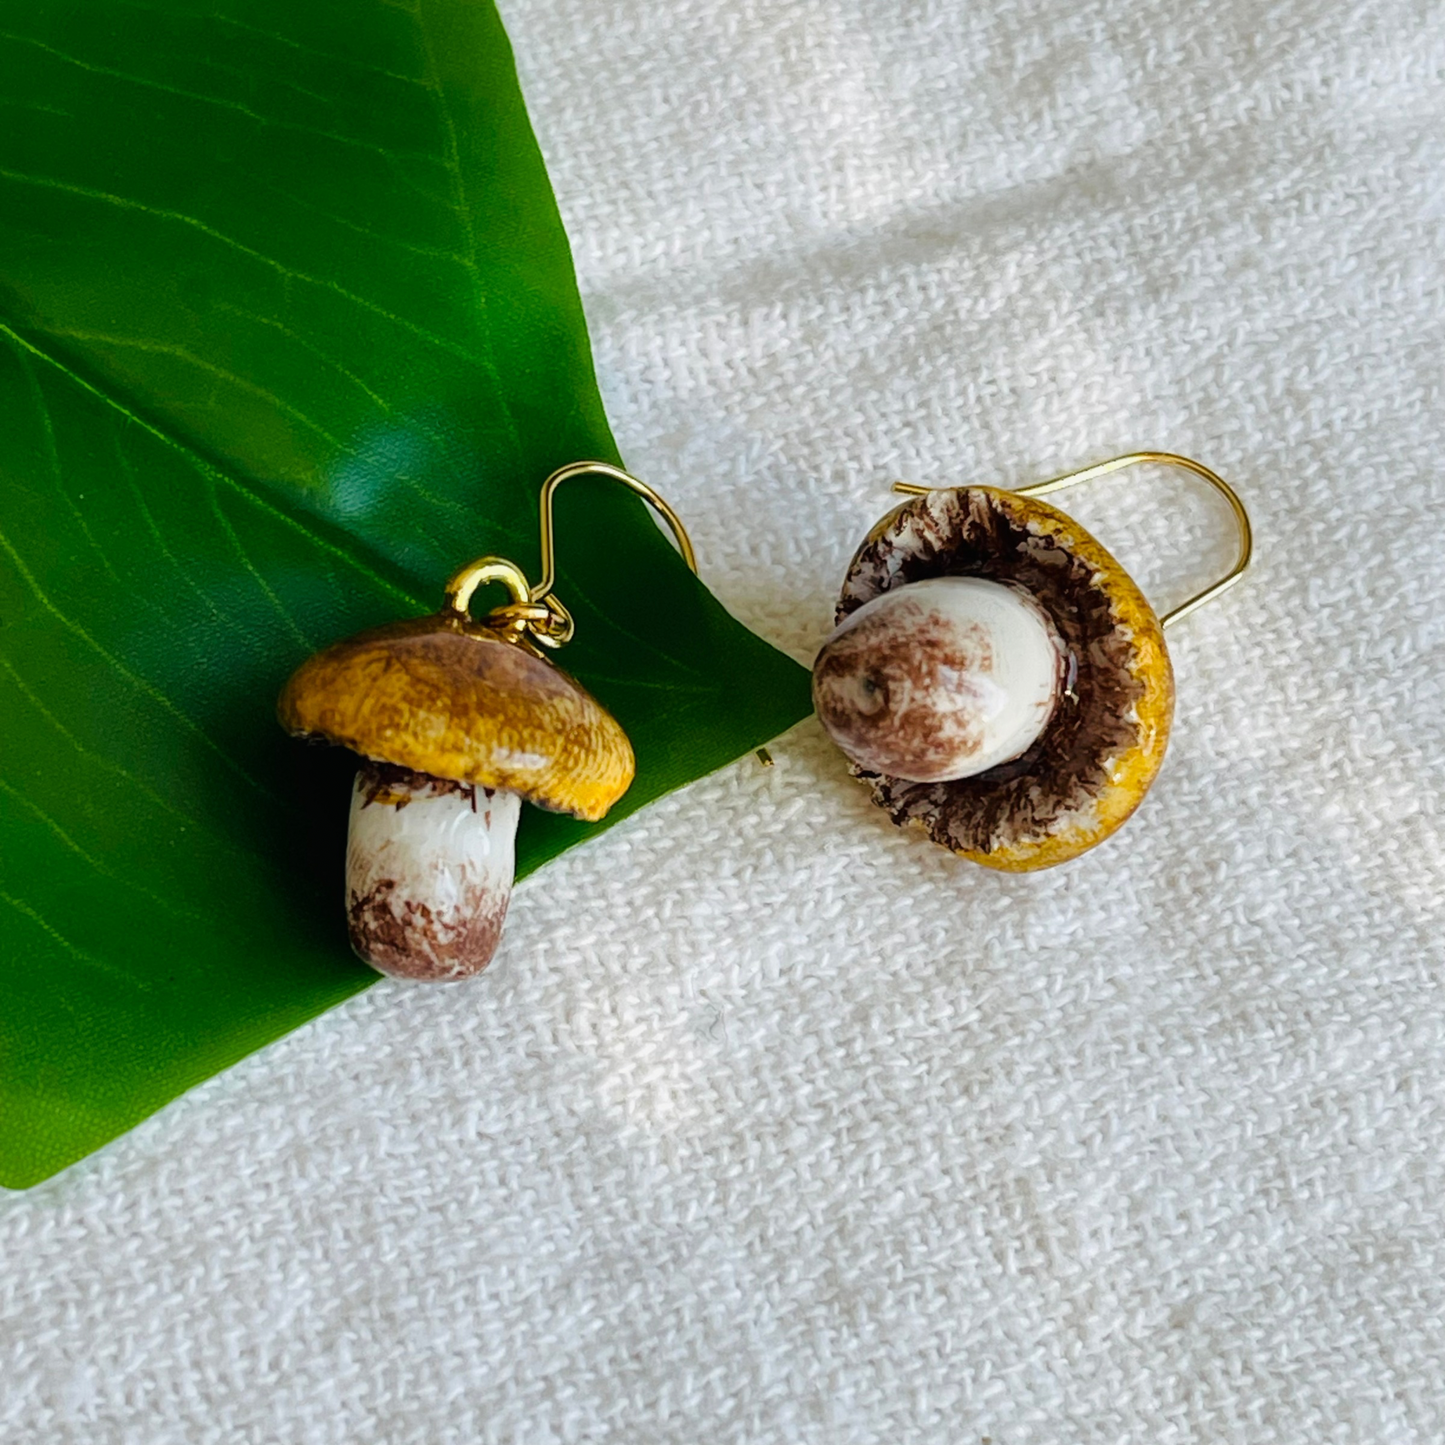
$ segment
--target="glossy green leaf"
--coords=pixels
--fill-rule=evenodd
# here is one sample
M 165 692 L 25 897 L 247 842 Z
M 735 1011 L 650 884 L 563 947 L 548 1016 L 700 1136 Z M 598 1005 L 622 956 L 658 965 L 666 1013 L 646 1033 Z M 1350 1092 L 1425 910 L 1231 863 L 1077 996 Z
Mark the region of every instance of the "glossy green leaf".
M 371 982 L 345 948 L 339 893 L 349 759 L 286 740 L 271 712 L 279 684 L 307 651 L 360 627 L 436 607 L 443 579 L 470 556 L 498 551 L 536 575 L 535 497 L 543 476 L 569 459 L 616 456 L 596 390 L 568 252 L 495 13 L 485 1 L 4 0 L 0 5 L 0 1091 L 0 1183 L 23 1187 L 87 1153 L 194 1083 Z M 560 593 L 578 622 L 563 662 L 617 714 L 637 747 L 639 777 L 613 819 L 744 752 L 807 711 L 806 674 L 729 619 L 682 565 L 639 501 L 605 482 L 577 481 L 558 495 Z M 518 840 L 523 872 L 596 830 L 533 813 Z

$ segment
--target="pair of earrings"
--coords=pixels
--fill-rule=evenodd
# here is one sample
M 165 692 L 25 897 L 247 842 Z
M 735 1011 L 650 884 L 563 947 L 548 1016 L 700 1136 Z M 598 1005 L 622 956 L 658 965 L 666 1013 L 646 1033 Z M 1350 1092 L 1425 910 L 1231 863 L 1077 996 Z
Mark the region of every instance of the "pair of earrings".
M 813 702 L 824 727 L 895 824 L 921 827 L 936 843 L 988 867 L 1025 872 L 1068 860 L 1101 842 L 1133 813 L 1158 772 L 1168 739 L 1175 691 L 1163 630 L 1237 581 L 1251 560 L 1250 519 L 1235 492 L 1206 466 L 1177 455 L 1141 451 L 1021 489 L 894 487 L 911 497 L 872 528 L 850 563 L 831 634 L 813 666 Z M 578 462 L 549 476 L 539 499 L 543 579 L 534 587 L 509 560 L 484 556 L 452 576 L 441 612 L 362 632 L 311 657 L 288 679 L 277 706 L 281 724 L 295 736 L 346 746 L 364 758 L 353 785 L 346 867 L 347 920 L 353 950 L 380 972 L 413 979 L 454 980 L 484 969 L 498 945 L 513 881 L 515 830 L 523 801 L 595 822 L 631 784 L 635 764 L 627 735 L 603 707 L 546 657 L 573 636 L 573 620 L 555 594 L 553 495 L 566 479 L 589 474 L 611 478 L 642 496 L 668 523 L 690 568 L 697 569 L 687 532 L 671 507 L 647 484 L 604 462 Z M 1228 574 L 1160 619 L 1119 563 L 1080 525 L 1039 497 L 1144 462 L 1181 467 L 1206 481 L 1229 501 L 1239 529 L 1239 556 Z M 511 598 L 476 621 L 469 611 L 474 592 L 486 582 L 504 585 Z

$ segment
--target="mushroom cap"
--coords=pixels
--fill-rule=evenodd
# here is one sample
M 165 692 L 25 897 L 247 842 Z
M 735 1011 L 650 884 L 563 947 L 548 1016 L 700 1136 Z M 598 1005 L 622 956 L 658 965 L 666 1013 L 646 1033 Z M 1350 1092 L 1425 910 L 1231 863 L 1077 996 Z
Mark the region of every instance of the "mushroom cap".
M 631 783 L 636 763 L 627 735 L 609 713 L 568 674 L 471 620 L 447 613 L 399 622 L 357 634 L 313 655 L 288 679 L 278 702 L 278 720 L 293 735 L 340 744 L 372 760 L 491 789 L 515 792 L 536 805 L 591 821 L 600 820 Z
M 935 490 L 905 502 L 874 526 L 853 558 L 835 614 L 838 623 L 876 596 L 906 584 L 937 576 L 978 576 L 1022 587 L 1045 610 L 1067 649 L 1072 682 L 1033 745 L 1020 756 L 970 777 L 920 784 L 849 765 L 897 824 L 921 827 L 935 842 L 980 864 L 1005 871 L 1031 871 L 1068 860 L 1101 842 L 1129 817 L 1155 779 L 1167 745 L 1175 693 L 1161 624 L 1135 583 L 1105 548 L 1074 520 L 1041 500 L 986 487 Z

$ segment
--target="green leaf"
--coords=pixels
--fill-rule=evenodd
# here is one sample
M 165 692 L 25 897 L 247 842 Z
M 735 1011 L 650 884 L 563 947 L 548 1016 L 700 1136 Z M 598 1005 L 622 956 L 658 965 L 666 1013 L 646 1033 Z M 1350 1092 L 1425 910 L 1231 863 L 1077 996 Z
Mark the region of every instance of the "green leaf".
M 480 552 L 503 553 L 537 575 L 536 492 L 550 469 L 583 456 L 617 460 L 596 390 L 569 255 L 494 10 L 481 0 L 188 3 L 184 0 L 4 0 L 0 10 L 0 904 L 0 1183 L 24 1187 L 96 1148 L 189 1086 L 365 986 L 374 977 L 347 953 L 339 898 L 349 756 L 291 743 L 273 721 L 278 686 L 307 652 L 363 626 L 435 608 L 449 572 Z M 578 621 L 563 663 L 614 711 L 636 744 L 639 776 L 612 820 L 743 753 L 807 712 L 806 674 L 732 621 L 685 569 L 641 503 L 617 486 L 588 479 L 559 493 L 560 595 Z M 518 838 L 524 872 L 597 829 L 534 813 Z

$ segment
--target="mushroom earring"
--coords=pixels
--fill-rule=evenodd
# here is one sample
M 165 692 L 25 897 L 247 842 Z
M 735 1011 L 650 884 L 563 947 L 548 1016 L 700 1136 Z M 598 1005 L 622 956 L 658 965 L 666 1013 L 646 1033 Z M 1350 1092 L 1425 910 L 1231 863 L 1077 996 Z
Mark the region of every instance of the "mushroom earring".
M 875 525 L 851 561 L 835 616 L 836 626 L 813 665 L 813 693 L 817 716 L 879 805 L 897 825 L 920 827 L 934 842 L 981 865 L 1008 871 L 1032 871 L 1074 858 L 1107 838 L 1138 806 L 1162 764 L 1172 717 L 1175 689 L 1163 630 L 1237 582 L 1251 561 L 1252 541 L 1248 514 L 1234 490 L 1207 467 L 1176 454 L 1136 452 L 1012 492 L 985 487 L 933 489 L 900 483 L 894 489 L 912 497 Z M 1146 462 L 1182 468 L 1210 483 L 1231 505 L 1239 533 L 1239 555 L 1228 574 L 1160 619 L 1117 561 L 1079 524 L 1038 497 Z
M 346 862 L 346 904 L 351 946 L 362 959 L 386 975 L 444 982 L 473 976 L 488 964 L 498 945 L 514 879 L 514 834 L 523 801 L 595 822 L 626 792 L 634 773 L 634 755 L 624 730 L 594 698 L 544 656 L 573 637 L 573 619 L 552 591 L 555 581 L 552 499 L 560 483 L 586 473 L 611 478 L 642 496 L 669 523 L 688 566 L 697 571 L 690 539 L 672 508 L 646 484 L 606 462 L 578 462 L 555 471 L 543 485 L 539 506 L 543 579 L 534 587 L 511 561 L 487 555 L 452 576 L 440 612 L 361 632 L 310 657 L 288 680 L 278 700 L 278 720 L 294 736 L 348 747 L 364 759 L 353 784 Z M 469 607 L 478 586 L 503 584 L 512 599 L 475 621 Z

